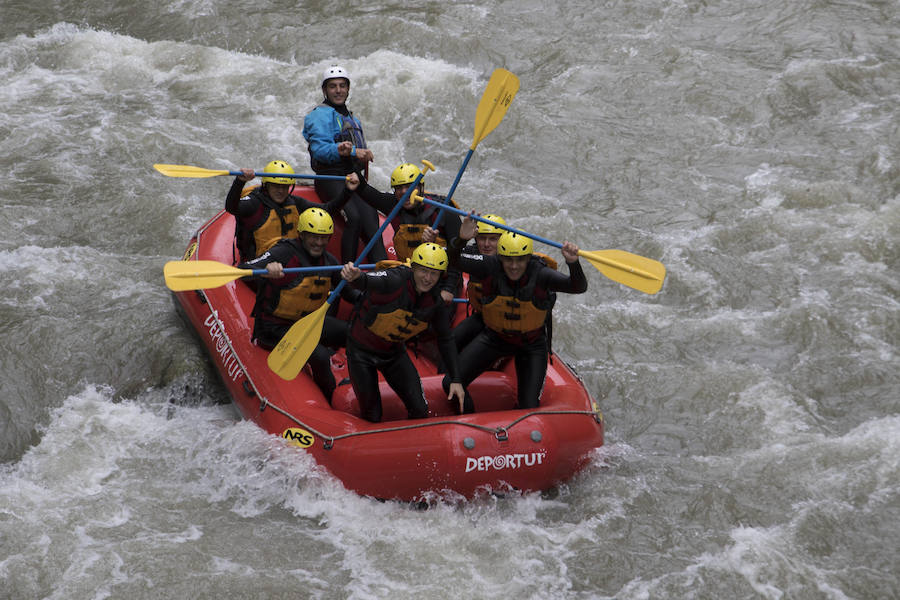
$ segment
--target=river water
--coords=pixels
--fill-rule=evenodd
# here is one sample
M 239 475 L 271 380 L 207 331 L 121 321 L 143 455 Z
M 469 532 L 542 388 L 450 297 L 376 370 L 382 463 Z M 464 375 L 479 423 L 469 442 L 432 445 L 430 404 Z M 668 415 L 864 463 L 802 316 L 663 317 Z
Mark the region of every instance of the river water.
M 4 1 L 0 40 L 0 203 L 0 357 L 0 598 L 54 598 L 656 598 L 876 599 L 900 597 L 900 118 L 900 13 L 896 0 L 724 2 L 720 0 L 399 2 L 386 0 L 337 7 L 325 2 L 166 0 L 157 3 Z M 224 169 L 261 167 L 274 157 L 308 169 L 301 117 L 319 100 L 319 73 L 337 61 L 354 76 L 350 106 L 362 118 L 376 157 L 370 180 L 383 190 L 396 163 L 426 158 L 437 165 L 427 188 L 446 192 L 472 141 L 475 108 L 493 68 L 506 67 L 520 78 L 521 88 L 500 126 L 479 144 L 454 197 L 463 207 L 505 215 L 512 225 L 588 249 L 620 248 L 664 262 L 669 274 L 661 293 L 652 297 L 616 284 L 589 267 L 590 290 L 556 305 L 555 348 L 576 366 L 605 412 L 608 441 L 578 478 L 549 493 L 439 504 L 425 511 L 350 494 L 301 453 L 236 416 L 195 338 L 178 318 L 161 274 L 165 261 L 180 258 L 190 234 L 221 207 L 231 178 L 168 179 L 151 169 L 158 162 Z

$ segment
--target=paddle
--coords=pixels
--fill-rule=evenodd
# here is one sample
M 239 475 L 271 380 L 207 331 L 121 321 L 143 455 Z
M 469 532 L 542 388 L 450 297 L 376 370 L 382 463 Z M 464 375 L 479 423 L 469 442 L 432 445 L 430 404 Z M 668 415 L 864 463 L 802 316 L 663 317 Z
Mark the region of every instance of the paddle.
M 648 294 L 655 294 L 661 289 L 666 273 L 665 267 L 660 262 L 621 250 L 605 250 L 589 251 L 579 250 L 578 255 L 584 258 L 605 276 L 615 281 Z M 562 248 L 562 244 L 473 214 L 424 198 L 423 201 L 434 206 L 443 206 L 447 210 L 463 216 L 468 216 L 478 221 L 509 231 L 558 248 Z
M 479 103 L 476 113 L 473 141 L 469 150 L 443 203 L 449 205 L 456 188 L 478 144 L 500 123 L 519 88 L 519 80 L 515 75 L 504 69 L 496 69 L 493 73 Z M 445 210 L 441 209 L 431 227 L 436 230 L 442 221 Z
M 211 260 L 168 261 L 164 267 L 164 274 L 167 287 L 175 292 L 192 290 L 216 288 L 242 277 L 266 275 L 267 269 L 242 269 Z M 340 270 L 344 265 L 324 265 L 307 267 L 290 267 L 282 269 L 284 273 L 305 273 Z M 376 268 L 374 264 L 358 265 L 362 269 L 369 269 Z
M 319 342 L 326 314 L 330 306 L 340 293 L 348 281 L 342 280 L 318 309 L 294 323 L 268 356 L 267 363 L 271 370 L 284 379 L 289 380 L 295 379 Z M 426 172 L 435 169 L 430 162 L 423 160 L 423 169 L 384 220 L 382 224 L 371 238 L 354 263 L 357 267 L 381 237 L 383 232 L 400 211 Z
M 160 164 L 153 164 L 154 168 L 159 172 L 169 177 L 186 178 L 206 178 L 224 175 L 231 175 L 235 176 L 242 175 L 242 171 L 214 170 L 186 165 Z M 254 170 L 255 176 L 266 177 L 274 177 L 302 179 L 345 180 L 347 176 L 301 174 L 287 173 L 282 174 L 278 173 L 269 173 L 258 170 Z

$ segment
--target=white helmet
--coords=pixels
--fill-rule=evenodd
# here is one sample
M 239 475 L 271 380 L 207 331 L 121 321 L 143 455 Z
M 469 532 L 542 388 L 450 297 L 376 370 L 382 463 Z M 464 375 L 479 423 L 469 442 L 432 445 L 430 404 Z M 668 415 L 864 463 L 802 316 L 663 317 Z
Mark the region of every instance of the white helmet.
M 349 74 L 342 66 L 332 65 L 326 69 L 323 75 L 322 82 L 322 87 L 329 79 L 338 78 L 343 78 L 347 80 L 349 86 L 350 80 Z

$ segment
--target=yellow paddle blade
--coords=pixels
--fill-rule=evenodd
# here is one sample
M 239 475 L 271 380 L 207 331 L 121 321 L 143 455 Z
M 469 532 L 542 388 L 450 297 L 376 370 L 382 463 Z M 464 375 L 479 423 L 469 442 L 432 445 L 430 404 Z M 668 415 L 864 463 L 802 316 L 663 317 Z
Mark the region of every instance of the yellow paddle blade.
M 472 150 L 500 123 L 519 88 L 520 83 L 517 77 L 506 69 L 498 68 L 493 73 L 479 103 L 476 114 L 473 142 L 471 146 Z
M 165 282 L 168 288 L 173 291 L 183 291 L 216 288 L 236 279 L 252 274 L 252 270 L 236 268 L 216 261 L 206 260 L 195 260 L 183 261 L 170 261 L 165 264 L 164 269 Z
M 666 271 L 664 265 L 658 261 L 637 255 L 621 250 L 609 250 L 587 251 L 580 250 L 577 254 L 587 260 L 606 277 L 627 286 L 648 294 L 656 294 L 661 288 L 665 278 Z
M 326 314 L 331 304 L 324 303 L 320 308 L 299 320 L 291 327 L 278 344 L 268 355 L 267 362 L 270 369 L 283 379 L 288 380 L 294 380 L 304 366 L 314 350 L 319 343 Z
M 206 178 L 210 177 L 230 174 L 229 170 L 212 170 L 199 167 L 184 165 L 162 164 L 153 164 L 154 168 L 159 172 L 169 177 L 192 178 Z

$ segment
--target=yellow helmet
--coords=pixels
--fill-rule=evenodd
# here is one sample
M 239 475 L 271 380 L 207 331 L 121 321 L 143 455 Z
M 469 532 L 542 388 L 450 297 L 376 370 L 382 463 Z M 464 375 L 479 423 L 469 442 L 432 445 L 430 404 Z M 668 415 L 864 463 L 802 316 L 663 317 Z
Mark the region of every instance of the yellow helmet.
M 416 165 L 409 163 L 403 163 L 394 169 L 391 175 L 391 187 L 393 188 L 404 185 L 410 184 L 421 174 L 421 170 Z M 424 177 L 420 182 L 420 184 L 424 184 Z
M 273 160 L 268 163 L 263 170 L 263 174 L 268 173 L 273 173 L 294 174 L 293 168 L 286 162 L 278 160 Z M 294 178 L 282 177 L 262 177 L 261 181 L 264 183 L 270 183 L 287 185 L 291 185 L 295 183 Z
M 411 261 L 414 264 L 418 264 L 425 267 L 443 271 L 447 271 L 449 259 L 445 249 L 433 243 L 422 243 L 414 249 Z
M 505 231 L 498 240 L 498 249 L 497 251 L 499 255 L 512 257 L 530 255 L 533 251 L 533 244 L 531 239 L 519 234 L 509 231 Z
M 298 231 L 324 235 L 332 234 L 334 230 L 333 220 L 329 213 L 322 209 L 317 207 L 310 207 L 300 214 L 298 226 Z
M 502 234 L 505 230 L 502 229 L 490 224 L 478 221 L 476 225 L 476 234 Z M 503 218 L 497 215 L 491 214 L 485 214 L 482 218 L 489 220 L 505 225 L 507 224 Z

